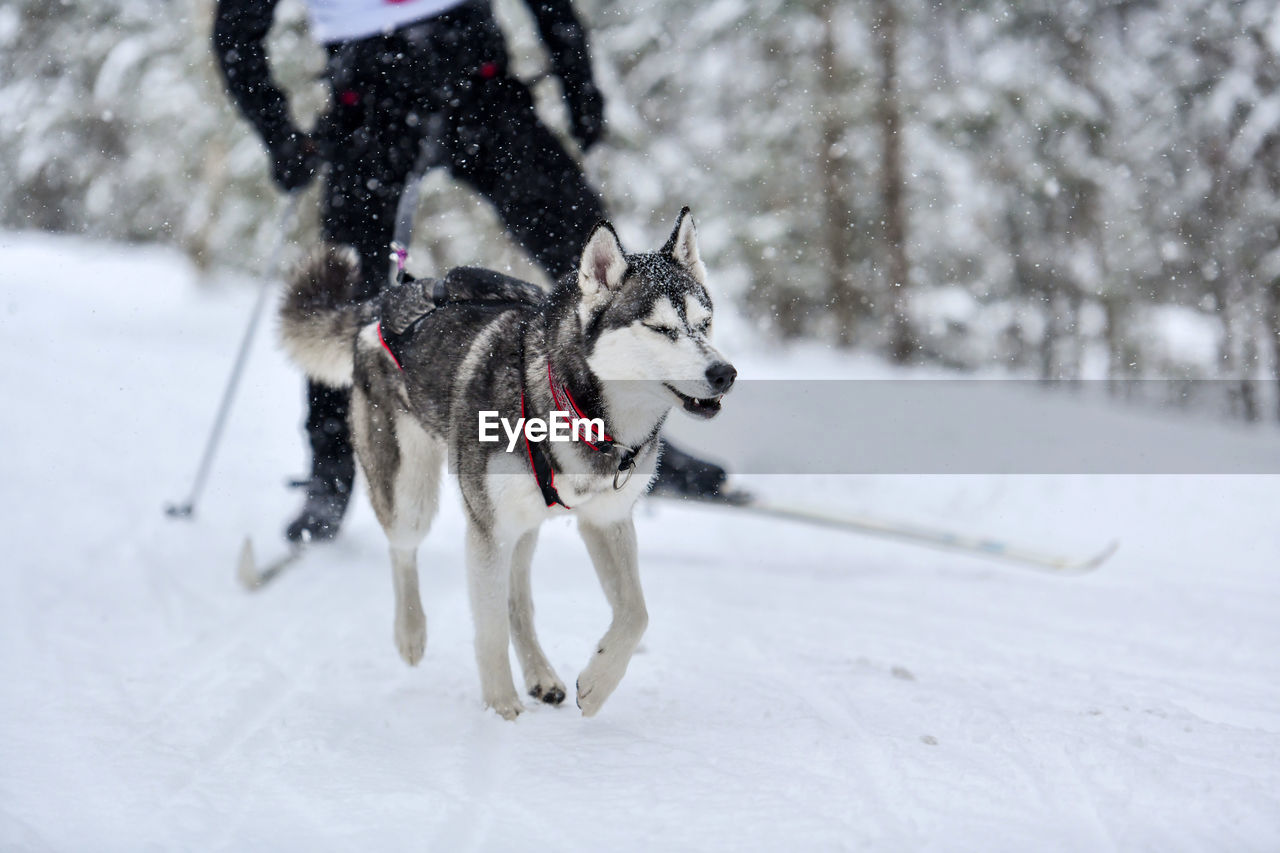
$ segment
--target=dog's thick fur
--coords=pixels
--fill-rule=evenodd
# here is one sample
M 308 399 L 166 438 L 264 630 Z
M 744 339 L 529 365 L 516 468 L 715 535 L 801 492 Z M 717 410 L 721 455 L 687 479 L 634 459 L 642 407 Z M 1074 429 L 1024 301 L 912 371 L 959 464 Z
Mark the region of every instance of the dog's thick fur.
M 455 270 L 442 282 L 416 282 L 415 294 L 446 291 L 440 284 L 487 293 L 483 298 L 435 299 L 433 308 L 402 330 L 398 365 L 380 338 L 378 320 L 394 314 L 387 301 L 347 302 L 360 272 L 355 256 L 348 250 L 327 246 L 301 270 L 281 305 L 282 336 L 287 351 L 315 380 L 352 388 L 351 428 L 373 506 L 389 541 L 395 593 L 395 640 L 403 660 L 416 665 L 424 653 L 426 627 L 418 590 L 416 551 L 436 512 L 441 467 L 447 458 L 459 479 L 468 521 L 466 550 L 478 665 L 485 703 L 510 720 L 521 711 L 507 650 L 513 640 L 529 695 L 551 704 L 560 704 L 567 693 L 535 638 L 529 569 L 541 521 L 572 511 L 613 612 L 613 621 L 577 680 L 577 702 L 585 715 L 593 715 L 616 688 L 648 622 L 639 579 L 632 509 L 654 475 L 658 453 L 657 434 L 671 407 L 678 404 L 703 418 L 714 415 L 736 372 L 709 343 L 711 308 L 692 219 L 685 209 L 666 245 L 659 252 L 625 255 L 612 227 L 601 222 L 588 239 L 578 272 L 563 279 L 542 299 L 526 284 L 483 270 Z M 548 370 L 563 381 L 587 416 L 602 418 L 619 447 L 601 452 L 577 442 L 543 444 L 555 472 L 554 486 L 568 508 L 548 505 L 533 474 L 523 438 L 513 451 L 478 440 L 478 411 L 495 410 L 513 421 L 523 413 L 545 419 L 554 406 Z M 618 489 L 619 453 L 634 449 L 635 475 Z

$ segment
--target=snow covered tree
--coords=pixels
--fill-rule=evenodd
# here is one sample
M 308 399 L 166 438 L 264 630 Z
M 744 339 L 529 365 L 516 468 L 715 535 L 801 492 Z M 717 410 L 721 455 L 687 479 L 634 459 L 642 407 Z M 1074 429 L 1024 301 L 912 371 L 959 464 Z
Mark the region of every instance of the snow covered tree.
M 67 0 L 57 3 L 15 0 L 0 10 L 0 145 L 8 154 L 0 160 L 0 220 L 5 226 L 79 232 L 127 240 L 158 240 L 179 244 L 201 262 L 243 262 L 261 252 L 273 236 L 260 227 L 275 201 L 266 179 L 265 158 L 223 96 L 209 50 L 212 0 L 175 4 L 154 0 Z M 306 105 L 307 76 L 314 76 L 317 53 L 299 57 L 301 6 L 286 4 L 277 38 L 281 55 L 298 58 L 280 63 L 284 77 L 301 92 L 300 105 Z

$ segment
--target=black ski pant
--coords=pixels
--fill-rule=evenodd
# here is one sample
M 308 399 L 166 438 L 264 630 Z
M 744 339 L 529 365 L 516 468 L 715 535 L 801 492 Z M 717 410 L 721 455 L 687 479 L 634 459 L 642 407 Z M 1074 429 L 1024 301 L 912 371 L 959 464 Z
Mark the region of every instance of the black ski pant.
M 537 116 L 529 88 L 508 74 L 505 44 L 486 3 L 474 3 L 391 34 L 331 47 L 329 75 L 333 88 L 333 107 L 318 133 L 331 165 L 322 192 L 322 229 L 325 240 L 354 246 L 361 258 L 363 298 L 376 294 L 388 279 L 388 259 L 398 202 L 426 144 L 431 165 L 443 165 L 493 205 L 509 233 L 554 280 L 572 271 L 593 225 L 605 216 L 603 205 L 573 158 Z M 306 426 L 312 450 L 312 478 L 350 483 L 355 471 L 347 418 L 349 393 L 314 382 L 308 384 L 309 411 Z

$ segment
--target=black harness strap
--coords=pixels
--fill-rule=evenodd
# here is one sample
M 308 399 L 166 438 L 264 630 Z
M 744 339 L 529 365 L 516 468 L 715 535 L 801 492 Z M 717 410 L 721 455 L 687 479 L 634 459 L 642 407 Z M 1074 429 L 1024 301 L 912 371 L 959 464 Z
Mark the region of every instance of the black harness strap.
M 402 354 L 407 333 L 414 327 L 412 325 L 399 335 L 384 330 L 380 320 L 377 327 L 379 339 L 383 347 L 391 357 L 398 369 L 403 371 Z
M 531 468 L 547 507 L 558 504 L 566 509 L 572 509 L 562 499 L 554 485 L 555 472 L 547 453 L 541 442 L 531 443 L 525 434 L 525 444 Z M 521 419 L 525 419 L 525 396 L 522 389 L 521 400 Z
M 605 432 L 593 441 L 589 426 L 582 442 L 597 452 L 608 453 L 620 450 L 613 483 L 615 489 L 620 489 L 628 482 L 635 467 L 635 460 L 640 450 L 657 436 L 657 427 L 647 440 L 635 447 L 629 447 L 618 442 Z M 525 443 L 531 469 L 547 506 L 559 505 L 570 509 L 560 496 L 554 485 L 555 472 L 548 453 L 541 442 L 531 443 L 525 434 Z M 570 411 L 582 420 L 590 420 L 582 411 L 566 385 L 557 386 L 548 361 L 547 370 L 548 384 L 552 398 L 552 405 L 559 411 Z M 522 370 L 521 407 L 522 422 L 526 417 L 524 379 Z M 525 364 L 523 348 L 520 363 Z
M 429 300 L 431 306 L 407 322 L 384 302 L 382 306 L 383 319 L 387 319 L 390 310 L 390 329 L 379 320 L 378 333 L 380 341 L 399 369 L 403 370 L 404 354 L 408 341 L 422 322 L 438 309 L 451 305 L 476 305 L 494 309 L 525 308 L 538 305 L 544 294 L 537 286 L 492 271 L 473 268 L 454 268 L 442 280 L 416 279 L 404 272 L 399 285 L 416 284 L 420 287 L 430 286 Z M 392 330 L 397 324 L 404 324 L 399 333 Z

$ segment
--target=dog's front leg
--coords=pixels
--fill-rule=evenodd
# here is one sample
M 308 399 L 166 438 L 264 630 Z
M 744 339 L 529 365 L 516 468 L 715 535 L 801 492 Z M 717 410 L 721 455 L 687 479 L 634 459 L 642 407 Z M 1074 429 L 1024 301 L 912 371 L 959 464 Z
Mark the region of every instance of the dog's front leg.
M 523 709 L 514 686 L 509 654 L 508 592 L 512 550 L 511 546 L 496 540 L 491 529 L 487 529 L 473 521 L 468 521 L 467 554 L 469 592 L 475 626 L 475 646 L 484 702 L 506 719 L 513 720 Z
M 593 716 L 617 686 L 625 672 L 630 659 L 647 626 L 648 617 L 638 576 L 636 536 L 632 519 L 628 519 L 603 526 L 597 526 L 583 519 L 579 523 L 579 528 L 613 613 L 611 625 L 598 645 L 596 652 L 578 678 L 577 687 L 577 702 L 585 716 Z

